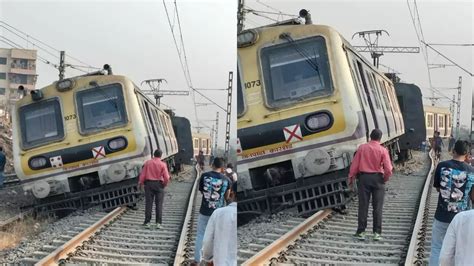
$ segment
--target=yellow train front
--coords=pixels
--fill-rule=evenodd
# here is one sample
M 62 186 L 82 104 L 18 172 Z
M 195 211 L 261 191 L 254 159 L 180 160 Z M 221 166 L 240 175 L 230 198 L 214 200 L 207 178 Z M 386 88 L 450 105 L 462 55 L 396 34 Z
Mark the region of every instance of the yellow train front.
M 238 35 L 238 134 L 239 212 L 257 213 L 295 205 L 301 213 L 310 212 L 316 209 L 340 205 L 344 202 L 343 192 L 346 185 L 347 172 L 354 153 L 359 145 L 366 142 L 372 129 L 378 128 L 383 131 L 382 141 L 393 153 L 396 149 L 396 139 L 404 133 L 404 124 L 392 82 L 374 67 L 363 57 L 332 27 L 321 25 L 283 25 L 279 24 L 243 31 Z
M 158 107 L 148 98 L 126 77 L 114 75 L 97 75 L 93 74 L 59 81 L 23 97 L 16 105 L 13 114 L 13 144 L 15 172 L 24 185 L 24 189 L 32 192 L 35 197 L 41 199 L 56 196 L 63 198 L 87 195 L 91 197 L 87 200 L 99 202 L 115 199 L 119 203 L 136 189 L 136 179 L 145 160 L 151 158 L 153 150 L 159 147 L 163 152 L 164 160 L 170 160 L 179 151 L 169 115 Z

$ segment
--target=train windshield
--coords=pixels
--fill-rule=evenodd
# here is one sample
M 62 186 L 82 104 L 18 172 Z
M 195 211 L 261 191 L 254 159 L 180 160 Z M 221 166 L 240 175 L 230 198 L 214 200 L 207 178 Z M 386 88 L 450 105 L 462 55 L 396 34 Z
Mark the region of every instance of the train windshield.
M 22 144 L 23 148 L 30 148 L 62 139 L 64 136 L 63 122 L 61 112 L 60 104 L 58 98 L 49 99 L 49 100 L 33 103 L 19 108 L 19 114 L 21 130 Z
M 261 51 L 261 58 L 266 95 L 268 104 L 273 107 L 278 107 L 286 105 L 306 99 L 328 95 L 332 92 L 329 64 L 325 40 L 324 38 L 319 36 L 298 40 L 294 40 L 289 36 L 283 36 L 288 42 L 264 48 Z
M 109 85 L 101 86 L 86 90 L 77 92 L 76 97 L 76 102 L 78 110 L 81 130 L 82 133 L 88 133 L 98 131 L 107 128 L 121 126 L 127 123 L 124 99 L 121 84 L 111 84 Z
M 237 69 L 237 113 L 239 116 L 243 115 L 245 111 L 244 94 L 241 82 L 239 67 Z

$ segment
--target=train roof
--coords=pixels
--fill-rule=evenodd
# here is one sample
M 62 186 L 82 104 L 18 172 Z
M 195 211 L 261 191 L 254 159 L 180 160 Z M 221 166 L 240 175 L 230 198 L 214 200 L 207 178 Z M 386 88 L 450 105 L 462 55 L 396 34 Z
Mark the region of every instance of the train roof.
M 424 105 L 424 109 L 425 113 L 427 112 L 443 114 L 449 114 L 451 113 L 449 109 L 449 107 L 442 107 L 436 106 Z

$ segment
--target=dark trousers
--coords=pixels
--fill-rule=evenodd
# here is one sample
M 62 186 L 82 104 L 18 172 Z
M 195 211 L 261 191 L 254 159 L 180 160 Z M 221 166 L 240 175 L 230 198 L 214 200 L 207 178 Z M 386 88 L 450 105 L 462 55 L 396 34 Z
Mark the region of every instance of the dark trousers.
M 156 223 L 162 224 L 162 215 L 164 195 L 164 184 L 160 181 L 149 181 L 145 181 L 145 224 L 149 223 L 151 219 L 152 213 L 153 201 L 155 202 L 156 214 Z
M 358 226 L 357 233 L 364 232 L 367 226 L 367 219 L 369 207 L 370 198 L 372 197 L 373 216 L 373 232 L 381 234 L 382 228 L 382 217 L 384 194 L 385 192 L 383 175 L 380 173 L 362 173 L 359 175 L 358 190 L 358 199 L 359 203 L 358 216 Z

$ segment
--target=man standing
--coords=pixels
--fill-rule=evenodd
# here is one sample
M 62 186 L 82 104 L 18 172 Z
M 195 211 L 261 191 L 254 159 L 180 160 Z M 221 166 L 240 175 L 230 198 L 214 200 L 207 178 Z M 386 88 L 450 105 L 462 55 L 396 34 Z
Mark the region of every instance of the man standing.
M 194 262 L 195 264 L 199 263 L 201 259 L 200 254 L 203 239 L 207 224 L 212 213 L 217 209 L 225 206 L 225 194 L 228 189 L 230 189 L 230 183 L 228 178 L 222 174 L 224 166 L 224 159 L 217 157 L 213 160 L 212 166 L 213 170 L 202 174 L 199 181 L 199 190 L 202 194 L 202 201 L 198 221 L 196 237 Z
M 349 184 L 351 184 L 358 175 L 358 198 L 359 202 L 358 217 L 358 228 L 354 237 L 360 240 L 365 240 L 365 230 L 367 226 L 367 220 L 370 197 L 372 197 L 373 215 L 373 240 L 377 241 L 381 240 L 383 203 L 385 190 L 384 185 L 392 174 L 392 166 L 389 154 L 386 148 L 379 144 L 383 133 L 378 129 L 374 129 L 370 135 L 371 141 L 359 147 L 352 161 L 349 176 Z
M 474 245 L 474 210 L 469 210 L 460 213 L 455 216 L 448 228 L 442 244 L 439 261 L 441 266 L 456 265 L 471 265 L 474 261 L 474 252 L 472 252 Z M 471 193 L 471 200 L 474 200 L 474 193 Z
M 451 152 L 453 148 L 456 141 L 452 134 L 450 136 L 448 148 L 448 151 Z
M 226 200 L 229 205 L 214 211 L 210 218 L 206 228 L 203 241 L 202 256 L 202 260 L 208 262 L 212 261 L 214 265 L 237 265 L 237 203 L 235 202 L 237 190 L 237 182 L 234 182 L 226 195 Z
M 439 163 L 436 167 L 433 187 L 435 187 L 439 193 L 437 208 L 434 217 L 432 228 L 431 251 L 429 265 L 439 265 L 439 259 L 441 247 L 448 227 L 456 214 L 468 209 L 469 202 L 469 198 L 473 196 L 472 188 L 474 181 L 474 175 L 473 168 L 464 162 L 469 146 L 467 142 L 459 140 L 454 144 L 453 156 L 453 160 L 444 161 Z
M 444 148 L 444 144 L 442 138 L 440 136 L 440 132 L 438 131 L 436 131 L 435 134 L 433 142 L 434 142 L 434 148 L 437 159 L 440 159 L 440 155 L 442 151 L 441 147 L 443 146 Z
M 237 175 L 234 171 L 233 168 L 234 168 L 232 163 L 228 163 L 227 166 L 227 168 L 225 170 L 225 175 L 229 178 L 231 179 L 232 183 L 237 182 Z
M 0 146 L 0 188 L 4 187 L 3 186 L 4 180 L 4 169 L 6 162 L 6 158 L 4 153 L 3 152 L 3 147 Z
M 154 157 L 146 162 L 139 177 L 139 184 L 140 188 L 145 187 L 145 220 L 143 226 L 152 229 L 153 227 L 150 223 L 152 212 L 153 201 L 155 202 L 156 214 L 155 227 L 159 229 L 162 223 L 162 215 L 164 195 L 164 189 L 167 185 L 170 178 L 167 166 L 165 162 L 161 161 L 162 151 L 158 148 L 154 153 Z

